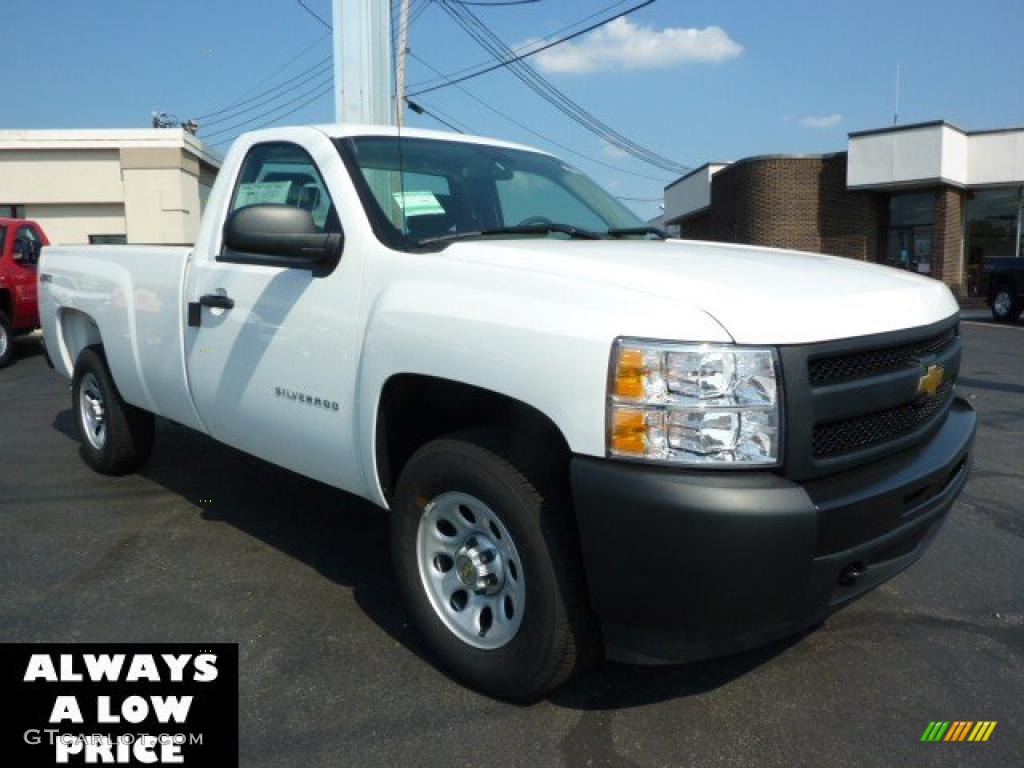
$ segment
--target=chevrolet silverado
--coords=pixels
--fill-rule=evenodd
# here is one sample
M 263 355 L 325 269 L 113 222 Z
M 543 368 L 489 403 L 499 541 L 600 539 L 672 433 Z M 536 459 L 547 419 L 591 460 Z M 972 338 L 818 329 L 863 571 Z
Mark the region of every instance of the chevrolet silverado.
M 666 239 L 570 165 L 549 154 L 503 142 L 454 134 L 373 126 L 331 125 L 264 129 L 243 135 L 231 146 L 215 184 L 194 247 L 96 246 L 43 248 L 40 297 L 46 351 L 58 373 L 68 378 L 85 460 L 101 474 L 139 470 L 151 452 L 155 415 L 191 427 L 242 451 L 370 500 L 390 513 L 391 557 L 409 616 L 440 664 L 457 678 L 494 695 L 529 701 L 562 683 L 598 651 L 619 661 L 650 664 L 692 660 L 737 651 L 804 630 L 911 564 L 932 541 L 968 477 L 976 415 L 954 389 L 961 356 L 957 303 L 943 283 L 892 268 L 805 252 Z

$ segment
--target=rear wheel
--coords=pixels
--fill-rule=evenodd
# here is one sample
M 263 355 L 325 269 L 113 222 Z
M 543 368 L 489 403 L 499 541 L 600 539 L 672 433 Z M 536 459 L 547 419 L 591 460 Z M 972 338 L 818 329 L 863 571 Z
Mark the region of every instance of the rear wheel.
M 403 469 L 392 508 L 391 529 L 393 559 L 404 600 L 414 623 L 443 667 L 456 677 L 485 692 L 512 700 L 532 701 L 565 681 L 587 656 L 589 613 L 581 562 L 563 474 L 554 467 L 500 448 L 484 433 L 470 432 L 436 440 L 418 450 Z
M 82 442 L 82 455 L 87 464 L 96 471 L 108 475 L 122 475 L 134 472 L 144 464 L 151 453 L 154 437 L 154 418 L 152 414 L 126 403 L 121 397 L 115 386 L 104 357 L 96 348 L 87 348 L 80 355 L 76 364 L 72 384 L 72 405 Z
M 4 313 L 0 311 L 0 369 L 12 363 L 14 353 L 13 334 L 8 319 Z
M 1020 317 L 1023 307 L 1014 285 L 1007 283 L 1002 283 L 995 288 L 992 295 L 991 308 L 994 319 L 999 322 L 1012 322 Z

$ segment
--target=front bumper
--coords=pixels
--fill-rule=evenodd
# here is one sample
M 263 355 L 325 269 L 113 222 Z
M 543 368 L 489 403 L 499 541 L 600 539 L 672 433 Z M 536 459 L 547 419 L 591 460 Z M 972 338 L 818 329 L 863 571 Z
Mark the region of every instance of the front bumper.
M 839 474 L 799 484 L 769 472 L 679 470 L 577 456 L 572 460 L 571 481 L 591 600 L 603 626 L 607 657 L 615 660 L 649 664 L 688 661 L 739 651 L 805 629 L 913 563 L 928 546 L 965 483 L 970 468 L 977 415 L 966 401 L 957 397 L 939 429 L 927 441 L 911 449 Z

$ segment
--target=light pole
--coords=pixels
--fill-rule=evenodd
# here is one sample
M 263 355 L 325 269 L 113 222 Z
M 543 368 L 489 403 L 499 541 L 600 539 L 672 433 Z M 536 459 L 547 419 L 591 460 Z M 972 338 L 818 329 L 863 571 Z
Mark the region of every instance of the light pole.
M 392 90 L 392 74 L 390 0 L 333 0 L 333 27 L 335 102 L 335 118 L 337 122 L 392 125 L 396 122 Z

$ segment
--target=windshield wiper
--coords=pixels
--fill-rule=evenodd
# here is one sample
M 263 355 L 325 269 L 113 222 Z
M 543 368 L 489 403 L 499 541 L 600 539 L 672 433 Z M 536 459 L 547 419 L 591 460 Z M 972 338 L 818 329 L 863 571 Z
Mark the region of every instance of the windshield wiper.
M 602 238 L 600 234 L 570 225 L 558 223 L 547 223 L 543 224 L 504 227 L 449 234 L 425 238 L 417 241 L 417 245 L 422 245 L 466 239 L 510 234 L 515 235 L 544 235 L 554 233 L 560 233 L 568 235 L 572 238 L 597 240 Z
M 653 235 L 662 240 L 667 239 L 667 233 L 661 229 L 651 226 L 640 226 L 638 227 L 616 228 L 609 229 L 607 234 L 612 237 L 634 236 L 645 235 Z

